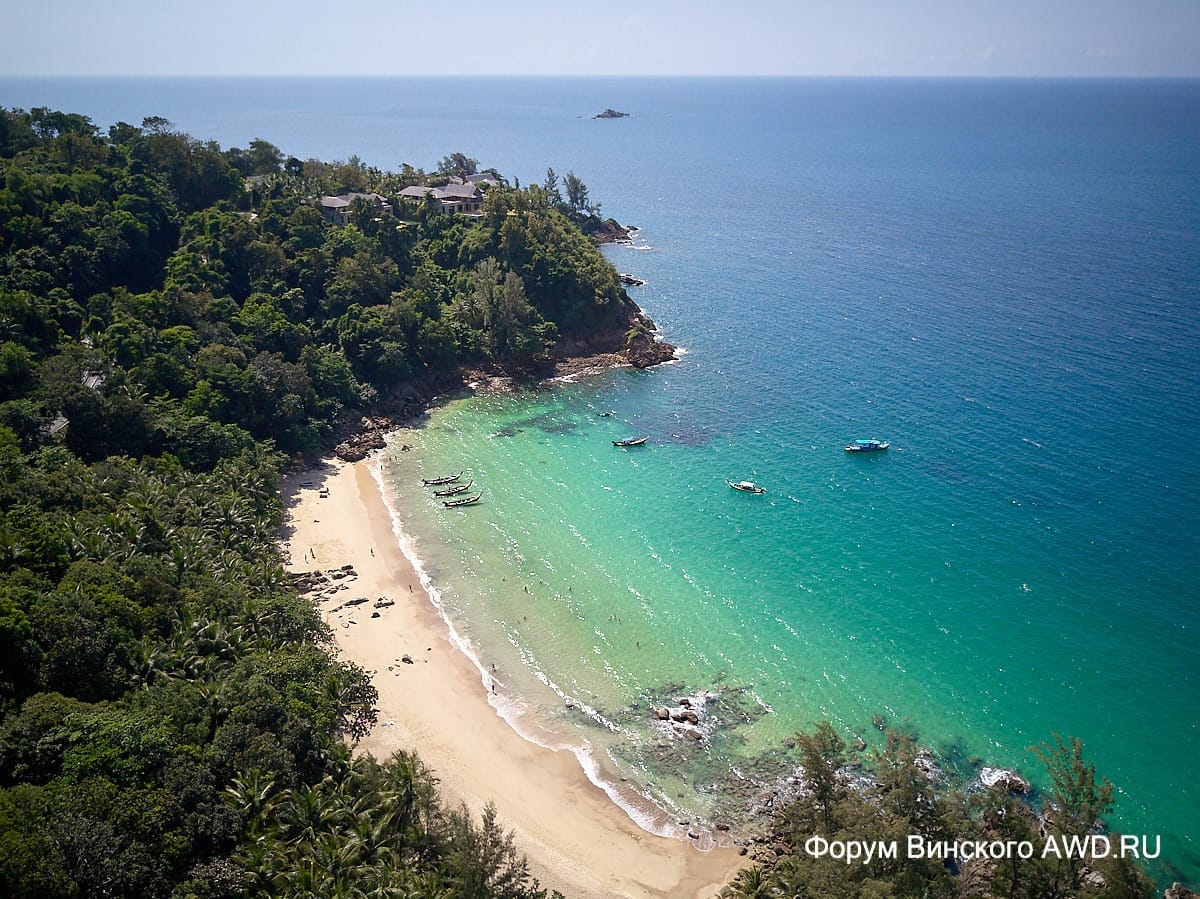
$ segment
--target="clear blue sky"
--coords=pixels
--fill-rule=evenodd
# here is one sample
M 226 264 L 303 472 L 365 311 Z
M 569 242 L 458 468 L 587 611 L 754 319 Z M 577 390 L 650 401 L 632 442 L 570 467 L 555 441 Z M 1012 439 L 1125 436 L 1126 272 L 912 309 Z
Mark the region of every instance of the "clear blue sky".
M 1200 76 L 1200 0 L 712 0 L 589 0 L 462 0 L 439 3 L 386 0 L 3 0 L 6 37 L 0 75 L 88 74 L 374 74 L 907 75 Z

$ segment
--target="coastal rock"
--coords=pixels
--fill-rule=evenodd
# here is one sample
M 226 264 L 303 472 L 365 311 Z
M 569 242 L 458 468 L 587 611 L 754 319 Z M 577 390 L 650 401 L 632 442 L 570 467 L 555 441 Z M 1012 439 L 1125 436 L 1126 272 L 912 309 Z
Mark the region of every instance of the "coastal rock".
M 1099 871 L 1090 868 L 1085 870 L 1082 879 L 1084 883 L 1094 888 L 1102 890 L 1107 887 L 1107 882 L 1105 878 Z
M 308 572 L 296 572 L 291 575 L 291 581 L 294 588 L 300 594 L 310 593 L 327 586 L 328 580 L 325 574 L 319 571 L 310 571 Z
M 1000 786 L 1009 792 L 1021 795 L 1027 795 L 1031 788 L 1030 783 L 1011 770 L 999 768 L 985 767 L 979 772 L 979 779 L 982 785 L 986 787 Z
M 638 230 L 636 226 L 622 224 L 615 219 L 611 218 L 602 219 L 598 216 L 590 216 L 579 223 L 582 231 L 589 237 L 600 244 L 614 243 L 625 244 L 632 244 L 634 235 Z
M 717 699 L 717 694 L 702 689 L 689 696 L 678 697 L 673 700 L 675 706 L 661 707 L 654 707 L 653 718 L 662 731 L 677 739 L 695 742 L 699 742 L 710 736 L 721 724 L 720 720 L 711 714 L 706 714 L 706 706 Z
M 921 748 L 916 754 L 913 761 L 914 767 L 930 780 L 936 779 L 940 773 L 938 764 L 932 752 L 927 748 Z
M 380 431 L 372 430 L 357 434 L 335 447 L 334 452 L 337 457 L 348 462 L 358 462 L 365 458 L 372 452 L 386 446 L 386 443 Z
M 677 348 L 673 345 L 655 339 L 650 330 L 642 326 L 635 325 L 630 331 L 626 339 L 625 354 L 629 363 L 636 368 L 645 369 L 674 359 Z
M 1191 890 L 1176 881 L 1173 885 L 1164 892 L 1164 899 L 1200 899 L 1200 895 Z
M 647 283 L 642 279 L 638 278 L 630 274 L 622 273 L 618 275 L 621 283 L 631 286 L 643 286 Z

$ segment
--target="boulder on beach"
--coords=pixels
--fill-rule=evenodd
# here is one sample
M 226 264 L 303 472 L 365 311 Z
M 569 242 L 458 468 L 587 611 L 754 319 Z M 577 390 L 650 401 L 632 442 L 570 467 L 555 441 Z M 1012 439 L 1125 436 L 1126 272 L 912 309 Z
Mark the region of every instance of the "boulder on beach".
M 381 433 L 377 431 L 370 431 L 357 434 L 335 447 L 334 452 L 337 457 L 348 462 L 358 462 L 365 458 L 372 452 L 385 447 L 386 443 Z

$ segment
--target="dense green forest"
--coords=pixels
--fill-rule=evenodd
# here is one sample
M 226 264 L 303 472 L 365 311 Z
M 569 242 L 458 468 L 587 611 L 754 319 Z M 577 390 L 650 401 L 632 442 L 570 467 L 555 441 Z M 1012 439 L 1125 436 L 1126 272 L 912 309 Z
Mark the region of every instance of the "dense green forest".
M 455 152 L 432 173 L 295 159 L 262 140 L 230 150 L 192 139 L 157 117 L 100 131 L 87 118 L 67 112 L 0 110 L 0 895 L 15 897 L 529 897 L 545 895 L 489 808 L 479 820 L 439 799 L 435 775 L 410 752 L 382 762 L 353 756 L 349 747 L 375 723 L 375 691 L 363 670 L 330 659 L 331 633 L 286 579 L 274 538 L 283 515 L 276 479 L 295 456 L 322 448 L 344 421 L 478 364 L 533 370 L 558 348 L 617 344 L 645 329 L 613 269 L 580 227 L 604 230 L 582 181 L 572 173 L 521 189 L 496 176 L 478 217 L 447 215 L 432 196 L 407 202 L 399 191 L 470 174 L 476 161 Z M 957 867 L 943 859 L 878 858 L 863 865 L 803 851 L 808 839 L 902 841 L 907 834 L 1044 842 L 1051 834 L 1090 834 L 1111 805 L 1111 787 L 1097 778 L 1073 741 L 1042 747 L 1055 789 L 1045 817 L 1002 788 L 971 795 L 935 790 L 911 737 L 891 732 L 860 782 L 837 732 L 825 725 L 796 739 L 806 791 L 772 821 L 768 852 L 728 887 L 729 896 L 1147 896 L 1151 887 L 1127 860 L 1023 859 Z M 358 196 L 339 225 L 321 213 L 320 196 L 378 193 L 392 209 Z
M 0 852 L 0 896 L 533 896 L 542 894 L 490 812 L 481 821 L 439 802 L 433 776 L 414 755 L 381 763 L 352 757 L 347 747 L 375 722 L 375 692 L 363 670 L 330 661 L 328 630 L 287 582 L 273 541 L 282 515 L 276 477 L 294 454 L 319 448 L 344 418 L 413 383 L 472 363 L 536 361 L 560 338 L 624 333 L 634 311 L 612 268 L 571 219 L 582 214 L 548 187 L 492 186 L 480 218 L 447 215 L 431 198 L 408 205 L 395 198 L 407 184 L 445 182 L 452 171 L 381 173 L 354 160 L 341 165 L 291 159 L 266 142 L 228 151 L 181 134 L 160 118 L 101 132 L 82 115 L 0 109 Z M 365 191 L 391 196 L 395 214 L 383 214 L 365 197 L 353 200 L 346 225 L 328 222 L 315 201 L 322 195 Z M 455 153 L 443 168 L 475 162 Z

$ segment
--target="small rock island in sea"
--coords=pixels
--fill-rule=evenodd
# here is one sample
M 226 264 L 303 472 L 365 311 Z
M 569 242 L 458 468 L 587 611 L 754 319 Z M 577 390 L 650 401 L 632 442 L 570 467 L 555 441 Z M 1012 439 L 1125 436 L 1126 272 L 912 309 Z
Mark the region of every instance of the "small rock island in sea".
M 611 108 L 606 108 L 603 112 L 596 115 L 592 118 L 599 119 L 611 119 L 628 117 L 632 114 L 615 110 Z

